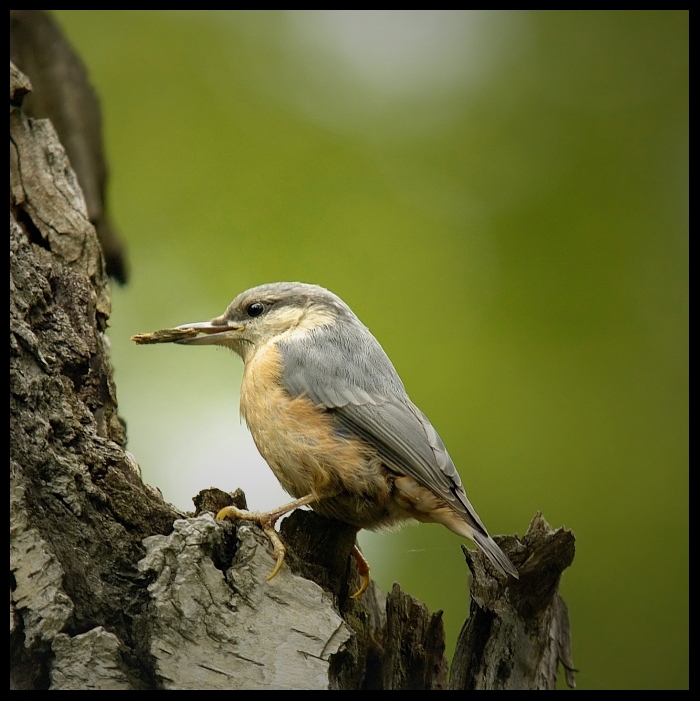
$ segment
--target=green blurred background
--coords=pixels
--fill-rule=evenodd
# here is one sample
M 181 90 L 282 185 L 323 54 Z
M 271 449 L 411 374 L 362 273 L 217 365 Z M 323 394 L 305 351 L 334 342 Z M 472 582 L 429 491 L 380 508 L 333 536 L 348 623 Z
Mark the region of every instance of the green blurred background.
M 688 688 L 688 13 L 684 11 L 614 12 L 330 11 L 56 11 L 55 16 L 84 61 L 103 103 L 112 219 L 128 244 L 132 278 L 127 288 L 114 288 L 111 338 L 121 414 L 128 423 L 129 445 L 149 482 L 180 508 L 192 510 L 191 497 L 205 487 L 244 488 L 252 508 L 273 507 L 285 498 L 237 418 L 241 362 L 227 351 L 210 348 L 135 347 L 129 335 L 219 315 L 238 291 L 266 281 L 299 280 L 325 285 L 344 298 L 382 342 L 414 399 L 439 430 L 485 523 L 493 533 L 523 533 L 537 509 L 555 526 L 568 526 L 577 534 L 577 558 L 562 580 L 562 593 L 570 608 L 579 689 Z M 456 536 L 437 526 L 417 526 L 392 534 L 363 534 L 361 541 L 384 591 L 396 580 L 431 607 L 444 610 L 450 652 L 467 612 L 466 569 Z

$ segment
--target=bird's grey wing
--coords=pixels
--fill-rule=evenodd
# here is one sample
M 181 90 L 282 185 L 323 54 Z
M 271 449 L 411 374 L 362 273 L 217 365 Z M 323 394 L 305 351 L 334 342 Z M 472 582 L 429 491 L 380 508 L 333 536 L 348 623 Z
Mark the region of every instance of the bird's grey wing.
M 428 419 L 410 400 L 390 360 L 374 337 L 368 332 L 359 335 L 362 346 L 358 348 L 358 336 L 348 337 L 349 332 L 337 326 L 332 334 L 323 328 L 314 330 L 314 335 L 307 343 L 298 341 L 278 344 L 284 358 L 282 381 L 293 396 L 305 395 L 333 413 L 340 429 L 363 438 L 375 447 L 389 469 L 399 474 L 408 475 L 443 499 L 466 519 L 470 526 L 486 534 L 486 529 L 466 497 L 460 477 L 441 439 Z
M 486 529 L 467 498 L 459 475 L 440 437 L 425 415 L 407 398 L 403 401 L 390 400 L 372 405 L 349 405 L 336 409 L 339 424 L 369 441 L 375 446 L 389 468 L 398 473 L 408 475 L 440 497 L 465 518 L 468 524 L 476 530 L 486 534 Z

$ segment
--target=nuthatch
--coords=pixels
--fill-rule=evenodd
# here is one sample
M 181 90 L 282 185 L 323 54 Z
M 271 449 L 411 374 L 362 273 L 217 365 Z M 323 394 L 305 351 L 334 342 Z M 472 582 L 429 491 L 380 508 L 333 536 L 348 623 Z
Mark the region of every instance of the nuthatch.
M 300 283 L 271 283 L 252 288 L 236 297 L 223 315 L 206 322 L 181 325 L 178 329 L 196 331 L 198 335 L 175 341 L 187 345 L 215 344 L 234 350 L 245 362 L 239 407 L 257 446 L 284 489 L 296 500 L 268 513 L 248 512 L 227 506 L 217 517 L 245 518 L 259 522 L 273 542 L 277 563 L 269 579 L 281 568 L 286 550 L 273 526 L 281 516 L 299 506 L 308 504 L 319 514 L 351 524 L 358 530 L 388 527 L 410 519 L 442 524 L 457 534 L 474 541 L 500 573 L 518 578 L 518 571 L 489 534 L 468 499 L 458 473 L 440 437 L 426 416 L 411 402 L 392 363 L 377 340 L 338 296 L 319 286 Z M 358 597 L 369 584 L 369 567 L 356 545 L 354 552 L 363 581 Z

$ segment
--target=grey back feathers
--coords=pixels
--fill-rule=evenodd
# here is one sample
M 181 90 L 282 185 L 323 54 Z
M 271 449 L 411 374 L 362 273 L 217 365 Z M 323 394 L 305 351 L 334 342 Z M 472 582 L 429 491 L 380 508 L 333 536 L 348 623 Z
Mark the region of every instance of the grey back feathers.
M 319 326 L 303 336 L 277 344 L 284 358 L 283 382 L 293 395 L 306 394 L 315 402 L 331 408 L 338 408 L 350 404 L 361 405 L 385 401 L 393 397 L 406 397 L 405 389 L 391 362 L 377 341 L 353 314 L 351 318 L 340 320 L 332 326 Z

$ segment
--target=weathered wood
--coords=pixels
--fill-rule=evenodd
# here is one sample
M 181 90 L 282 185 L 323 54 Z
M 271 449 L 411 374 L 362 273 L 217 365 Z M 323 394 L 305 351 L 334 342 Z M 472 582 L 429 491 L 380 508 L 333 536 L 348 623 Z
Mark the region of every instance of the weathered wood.
M 102 119 L 99 100 L 88 78 L 86 69 L 49 14 L 35 10 L 10 10 L 10 60 L 31 80 L 33 88 L 22 108 L 28 117 L 50 119 L 69 157 L 82 189 L 89 220 L 95 228 L 105 261 L 107 274 L 124 285 L 128 277 L 128 263 L 124 243 L 109 220 L 106 191 L 108 170 L 103 150 Z
M 451 689 L 552 689 L 556 686 L 558 663 L 562 662 L 569 686 L 575 687 L 567 607 L 557 592 L 562 572 L 574 560 L 575 540 L 572 531 L 562 528 L 553 531 L 539 512 L 533 519 L 524 537 L 519 542 L 515 537 L 498 538 L 499 544 L 518 567 L 520 579 L 516 581 L 492 576 L 482 555 L 465 549 L 467 562 L 473 574 L 470 613 L 459 636 L 453 663 L 450 684 Z
M 133 615 L 145 603 L 145 586 L 136 566 L 145 551 L 141 539 L 155 533 L 168 533 L 178 512 L 142 483 L 136 463 L 125 451 L 125 429 L 117 413 L 116 394 L 104 331 L 111 304 L 101 251 L 74 172 L 50 122 L 28 118 L 20 107 L 30 85 L 25 76 L 10 66 L 10 501 L 11 621 L 12 683 L 16 688 L 43 688 L 52 683 L 53 645 L 60 633 L 81 634 L 99 626 L 114 634 L 127 649 L 133 645 Z M 136 677 L 140 677 L 139 662 L 131 658 Z

